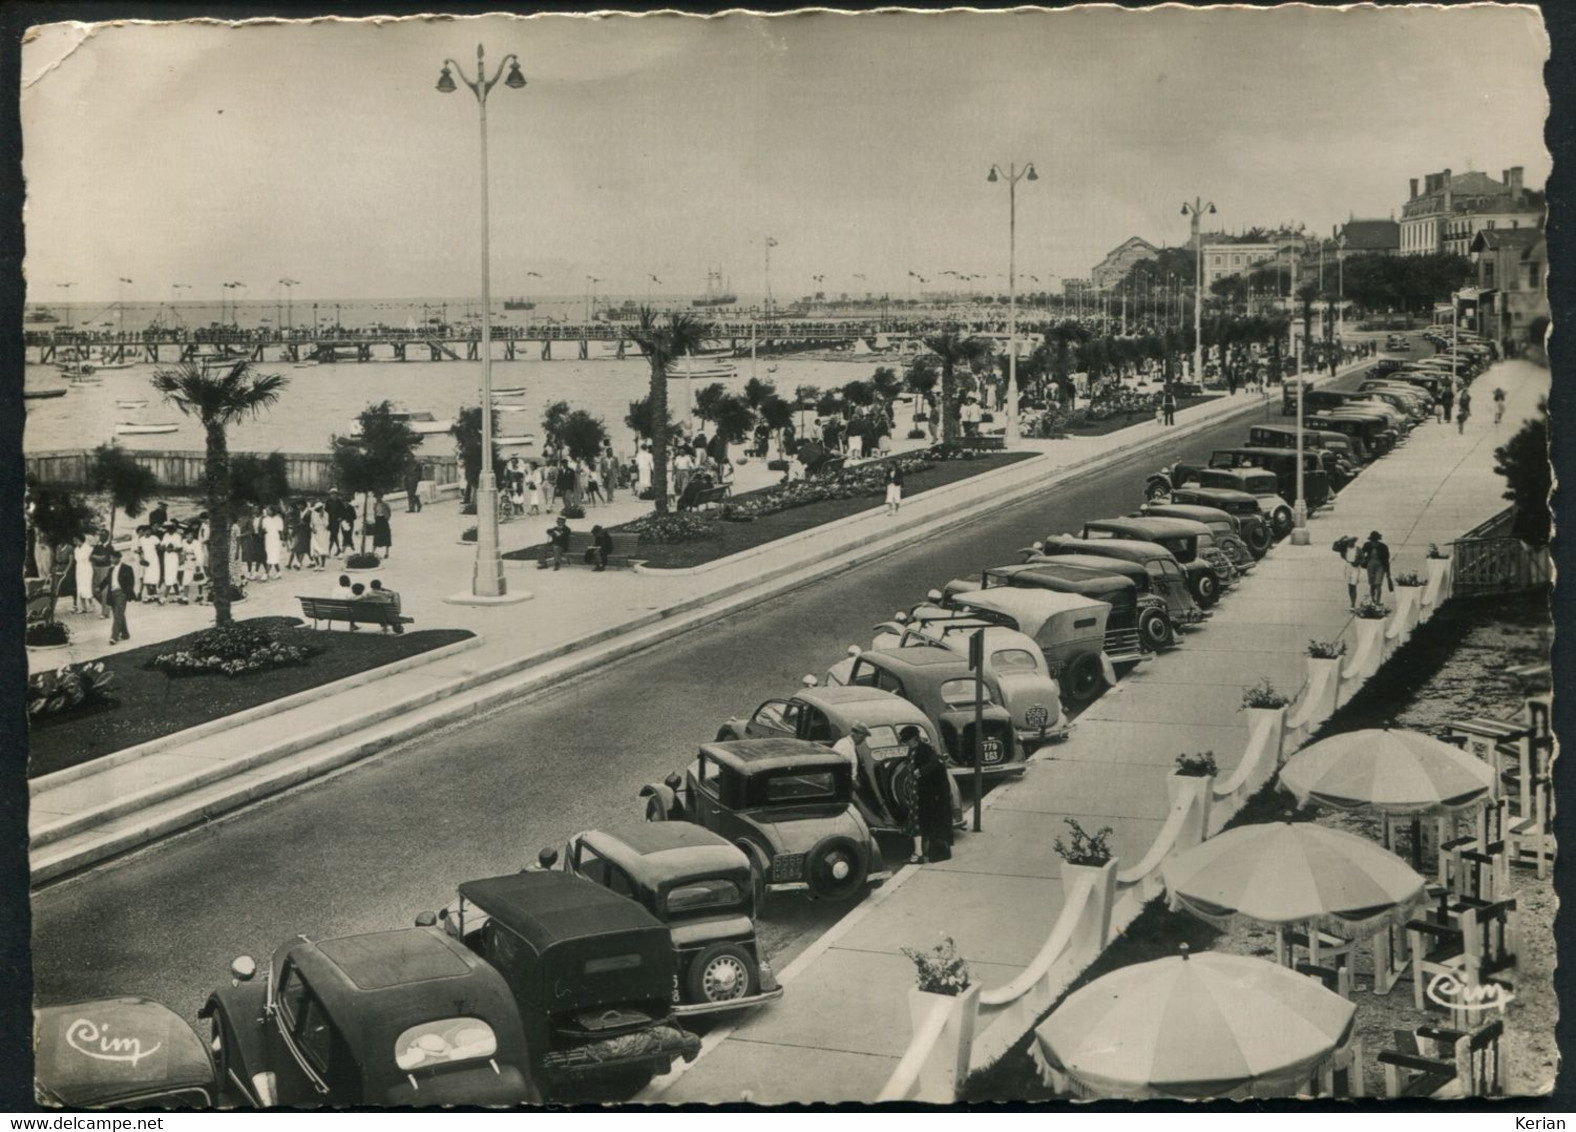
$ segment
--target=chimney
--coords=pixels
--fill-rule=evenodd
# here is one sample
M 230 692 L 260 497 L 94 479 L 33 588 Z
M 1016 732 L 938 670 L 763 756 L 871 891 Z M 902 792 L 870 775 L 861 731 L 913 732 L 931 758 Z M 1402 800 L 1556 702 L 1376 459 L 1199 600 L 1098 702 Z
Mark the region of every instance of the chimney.
M 1524 167 L 1519 166 L 1508 169 L 1505 182 L 1513 194 L 1519 195 L 1523 189 L 1523 181 Z
M 1443 171 L 1442 178 L 1442 187 L 1444 195 L 1443 200 L 1443 210 L 1447 212 L 1451 211 L 1452 205 L 1452 190 L 1451 186 L 1452 172 L 1448 167 Z
M 1410 178 L 1410 195 L 1409 200 L 1416 200 L 1418 193 L 1418 178 Z

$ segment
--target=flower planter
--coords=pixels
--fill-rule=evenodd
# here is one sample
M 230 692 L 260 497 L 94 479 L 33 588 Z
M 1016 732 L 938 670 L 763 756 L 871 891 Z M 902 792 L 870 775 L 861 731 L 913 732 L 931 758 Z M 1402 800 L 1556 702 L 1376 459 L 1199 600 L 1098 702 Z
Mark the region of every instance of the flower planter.
M 1288 726 L 1295 730 L 1311 733 L 1334 713 L 1340 705 L 1340 677 L 1344 658 L 1307 657 L 1308 685 L 1302 700 L 1297 704 L 1295 715 L 1288 720 Z
M 1173 812 L 1181 803 L 1188 805 L 1188 816 L 1179 829 L 1173 848 L 1177 853 L 1199 845 L 1208 835 L 1210 806 L 1212 801 L 1215 775 L 1187 775 L 1174 772 L 1167 780 L 1168 798 Z
M 928 1057 L 920 1068 L 911 1099 L 928 1103 L 949 1104 L 954 1102 L 968 1073 L 978 1014 L 979 984 L 975 983 L 957 996 L 922 991 L 916 988 L 909 988 L 908 997 L 911 1034 L 916 1034 L 939 1012 L 946 1013 L 946 1019 Z
M 1061 863 L 1061 873 L 1064 902 L 1079 879 L 1086 877 L 1091 881 L 1092 904 L 1073 932 L 1068 944 L 1067 954 L 1080 957 L 1083 963 L 1092 962 L 1104 949 L 1110 938 L 1110 925 L 1115 896 L 1118 862 L 1116 857 L 1100 865 L 1083 865 L 1066 862 Z
M 1422 606 L 1429 617 L 1448 598 L 1447 585 L 1451 564 L 1451 560 L 1447 558 L 1443 559 L 1430 558 L 1426 560 L 1427 580 L 1422 597 Z
M 1364 680 L 1376 674 L 1384 659 L 1384 637 L 1388 619 L 1357 618 L 1353 624 L 1357 642 L 1349 663 L 1342 671 L 1342 682 Z
M 1397 646 L 1409 637 L 1413 629 L 1420 621 L 1420 612 L 1423 590 L 1422 586 L 1398 585 L 1395 590 L 1396 605 L 1388 621 L 1387 640 L 1394 642 Z
M 1270 778 L 1279 765 L 1283 754 L 1287 709 L 1283 706 L 1274 708 L 1248 708 L 1243 711 L 1247 715 L 1249 728 L 1248 743 L 1240 770 L 1246 770 L 1245 797 Z

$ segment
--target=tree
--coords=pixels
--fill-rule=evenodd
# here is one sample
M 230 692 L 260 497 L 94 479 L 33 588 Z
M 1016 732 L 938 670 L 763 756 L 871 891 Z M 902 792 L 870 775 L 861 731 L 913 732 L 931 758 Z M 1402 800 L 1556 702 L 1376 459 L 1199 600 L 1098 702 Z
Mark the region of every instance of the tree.
M 50 598 L 44 621 L 52 623 L 55 618 L 55 605 L 60 587 L 70 570 L 71 557 L 61 551 L 73 545 L 78 538 L 92 535 L 98 525 L 97 515 L 86 501 L 64 489 L 56 487 L 38 487 L 33 489 L 33 512 L 30 520 L 38 541 L 48 550 L 50 559 L 44 573 L 50 584 Z
M 397 490 L 421 438 L 404 420 L 394 416 L 391 403 L 386 400 L 369 406 L 359 414 L 359 433 L 352 436 L 335 436 L 332 440 L 332 455 L 337 481 L 348 494 L 361 494 L 363 498 L 362 528 L 360 554 L 366 554 L 367 530 L 371 495 Z
M 88 471 L 88 485 L 91 490 L 106 494 L 110 503 L 109 532 L 113 538 L 118 512 L 123 511 L 134 520 L 141 512 L 145 503 L 158 489 L 156 474 L 151 469 L 139 464 L 129 452 L 113 443 L 100 444 L 95 450 Z
M 820 389 L 816 385 L 798 385 L 795 390 L 795 402 L 796 406 L 814 405 L 820 397 Z
M 650 367 L 650 420 L 652 425 L 653 491 L 654 508 L 660 515 L 668 511 L 668 434 L 667 371 L 673 360 L 690 352 L 702 345 L 709 332 L 709 326 L 687 311 L 671 312 L 659 318 L 650 307 L 641 307 L 637 324 L 627 332 L 642 350 Z
M 744 390 L 744 398 L 751 408 L 758 411 L 766 402 L 770 398 L 776 395 L 776 388 L 774 383 L 751 377 L 746 383 Z
M 841 413 L 844 408 L 841 391 L 835 390 L 830 390 L 821 393 L 815 405 L 817 415 L 825 417 Z
M 274 452 L 262 457 L 251 453 L 237 454 L 231 458 L 230 498 L 233 503 L 260 506 L 279 502 L 290 494 L 287 463 L 282 453 Z
M 764 402 L 761 407 L 761 417 L 768 427 L 775 431 L 781 430 L 791 424 L 795 410 L 793 405 L 780 397 L 773 395 Z
M 711 418 L 714 435 L 720 436 L 729 444 L 739 443 L 747 436 L 754 424 L 755 413 L 744 398 L 736 395 L 725 395 L 711 405 Z
M 1495 452 L 1495 472 L 1506 480 L 1507 488 L 1502 497 L 1514 503 L 1515 511 L 1513 530 L 1516 536 L 1532 545 L 1541 547 L 1548 544 L 1551 530 L 1551 518 L 1548 499 L 1552 486 L 1552 471 L 1548 449 L 1547 400 L 1539 398 L 1538 416 L 1525 422 L 1520 430 Z
M 652 438 L 652 425 L 650 409 L 651 401 L 649 395 L 629 403 L 629 410 L 625 418 L 626 425 L 641 439 L 648 440 Z M 670 413 L 667 422 L 667 427 L 671 429 L 672 424 Z
M 226 625 L 232 622 L 229 554 L 230 528 L 228 428 L 248 417 L 255 417 L 275 403 L 289 382 L 282 375 L 257 373 L 246 359 L 223 371 L 204 370 L 202 365 L 186 362 L 173 369 L 156 370 L 151 379 L 152 386 L 182 413 L 198 420 L 204 428 L 206 453 L 204 487 L 209 517 L 209 564 L 216 624 Z
M 544 438 L 556 448 L 563 446 L 562 430 L 563 425 L 571 410 L 569 402 L 560 400 L 546 405 L 540 425 Z
M 843 400 L 851 407 L 866 407 L 874 404 L 876 397 L 875 389 L 871 382 L 859 380 L 854 380 L 845 384 L 842 389 Z
M 481 408 L 477 407 L 462 407 L 450 432 L 455 438 L 465 478 L 465 498 L 468 503 L 473 499 L 482 466 Z M 495 408 L 492 413 L 492 436 L 497 437 L 500 433 L 499 415 Z M 501 460 L 496 442 L 491 455 L 496 476 Z
M 938 359 L 932 354 L 920 354 L 912 358 L 905 370 L 903 380 L 905 387 L 911 392 L 922 397 L 934 390 L 940 377 L 940 368 Z
M 960 364 L 972 371 L 976 365 L 988 360 L 992 347 L 987 339 L 965 336 L 954 326 L 924 337 L 925 346 L 937 355 L 941 369 L 941 387 L 942 443 L 956 443 L 961 431 L 959 423 L 956 387 L 956 371 Z
M 714 421 L 717 407 L 728 395 L 725 387 L 719 382 L 713 382 L 703 387 L 695 393 L 695 414 L 700 420 L 709 422 Z
M 560 426 L 559 441 L 575 459 L 589 462 L 595 459 L 602 450 L 608 436 L 606 427 L 602 419 L 593 416 L 585 410 L 574 410 L 565 417 Z

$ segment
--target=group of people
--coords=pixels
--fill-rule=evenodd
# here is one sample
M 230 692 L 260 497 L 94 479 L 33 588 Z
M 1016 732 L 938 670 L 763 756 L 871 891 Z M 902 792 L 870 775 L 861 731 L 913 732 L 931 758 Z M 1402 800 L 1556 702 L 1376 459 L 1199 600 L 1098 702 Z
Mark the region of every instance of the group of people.
M 329 559 L 354 553 L 358 512 L 335 488 L 326 497 L 244 509 L 231 525 L 231 560 L 239 563 L 242 579 L 264 581 L 281 578 L 285 569 L 325 571 Z M 371 552 L 386 561 L 392 550 L 391 507 L 381 494 L 375 496 L 363 534 L 371 534 Z
M 1365 542 L 1360 543 L 1356 536 L 1345 536 L 1335 542 L 1332 548 L 1344 561 L 1350 608 L 1356 611 L 1360 586 L 1366 581 L 1368 586 L 1368 602 L 1382 606 L 1386 586 L 1393 592 L 1394 584 L 1391 574 L 1391 552 L 1378 531 L 1372 531 Z
M 379 579 L 372 579 L 369 584 L 352 583 L 348 575 L 341 574 L 335 589 L 329 594 L 331 598 L 363 602 L 383 603 L 395 606 L 397 613 L 400 602 L 400 595 L 395 591 L 385 588 Z M 396 619 L 392 625 L 384 624 L 381 631 L 403 634 L 403 625 Z M 359 626 L 352 620 L 349 625 L 351 631 L 357 631 Z
M 177 600 L 182 604 L 206 600 L 207 588 L 206 566 L 207 552 L 201 538 L 206 534 L 206 516 L 186 527 L 166 522 L 156 536 L 149 524 L 138 528 L 136 556 L 114 549 L 108 528 L 78 538 L 73 549 L 73 611 L 88 614 L 96 609 L 101 619 L 112 619 L 110 645 L 130 638 L 126 612 L 129 602 Z
M 544 510 L 564 506 L 584 507 L 613 502 L 618 489 L 627 485 L 627 470 L 620 465 L 609 441 L 600 453 L 590 459 L 580 459 L 556 448 L 550 443 L 544 447 L 540 461 L 511 457 L 503 471 L 508 516 L 541 515 Z
M 951 790 L 945 763 L 918 726 L 906 725 L 897 734 L 906 751 L 911 773 L 905 778 L 906 796 L 900 800 L 906 810 L 902 827 L 912 839 L 911 864 L 943 862 L 950 859 L 954 833 Z M 857 720 L 850 725 L 849 734 L 836 742 L 832 749 L 850 761 L 856 785 L 855 802 L 868 824 L 885 826 L 897 825 L 882 799 L 875 760 L 868 744 L 872 729 Z

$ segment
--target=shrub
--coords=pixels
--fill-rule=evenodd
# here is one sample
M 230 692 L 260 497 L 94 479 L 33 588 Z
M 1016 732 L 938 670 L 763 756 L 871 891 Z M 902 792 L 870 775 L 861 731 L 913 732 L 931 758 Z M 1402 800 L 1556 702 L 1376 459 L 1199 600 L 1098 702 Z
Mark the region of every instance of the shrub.
M 29 677 L 27 691 L 27 714 L 30 721 L 111 700 L 116 678 L 98 661 L 61 666 L 54 671 L 37 673 Z
M 924 440 L 927 434 L 923 429 L 913 428 L 907 434 L 907 439 L 912 440 Z
M 1108 842 L 1114 831 L 1110 826 L 1103 827 L 1093 833 L 1087 832 L 1075 818 L 1064 818 L 1070 832 L 1070 841 L 1066 842 L 1059 836 L 1054 840 L 1053 849 L 1067 863 L 1077 865 L 1102 866 L 1114 857 Z
M 1434 560 L 1448 560 L 1449 556 L 1446 552 L 1442 551 L 1438 545 L 1434 543 L 1430 543 L 1427 552 L 1427 558 Z
M 347 556 L 344 564 L 348 569 L 366 569 L 379 567 L 382 561 L 375 553 L 358 553 Z
M 465 529 L 460 536 L 462 542 L 476 542 L 478 539 L 478 526 L 472 526 Z
M 25 644 L 34 647 L 42 647 L 67 644 L 70 640 L 70 629 L 62 622 L 38 622 L 28 626 L 25 633 Z
M 463 516 L 477 515 L 477 503 L 473 500 L 462 505 L 460 514 Z
M 1416 587 L 1424 585 L 1423 579 L 1414 571 L 1406 571 L 1393 576 L 1394 584 L 1398 586 L 1407 586 Z
M 1190 777 L 1212 777 L 1218 775 L 1218 766 L 1212 751 L 1206 751 L 1196 754 L 1179 754 L 1176 759 L 1176 775 Z
M 673 544 L 706 540 L 715 537 L 714 521 L 710 516 L 692 512 L 683 512 L 649 516 L 628 525 L 623 529 L 636 531 L 639 535 L 638 542 L 645 544 Z
M 305 664 L 314 650 L 281 641 L 269 630 L 248 623 L 239 623 L 210 629 L 198 634 L 181 650 L 156 655 L 148 666 L 170 676 L 217 672 L 229 677 L 286 666 Z
M 1290 698 L 1276 690 L 1267 676 L 1257 685 L 1244 689 L 1241 710 L 1257 708 L 1272 709 L 1284 707 L 1290 703 Z
M 1310 658 L 1325 659 L 1337 659 L 1345 655 L 1347 649 L 1346 642 L 1341 639 L 1322 641 L 1310 639 L 1308 643 L 1307 652 Z
M 583 506 L 572 504 L 568 504 L 563 507 L 560 513 L 565 519 L 582 519 L 586 517 L 586 512 Z
M 1370 601 L 1365 601 L 1358 606 L 1356 614 L 1359 618 L 1369 620 L 1381 620 L 1388 616 L 1388 611 L 1383 604 Z
M 919 991 L 952 996 L 959 995 L 970 986 L 971 980 L 966 960 L 957 953 L 954 940 L 948 935 L 938 944 L 927 950 L 904 947 L 900 950 L 915 964 Z

